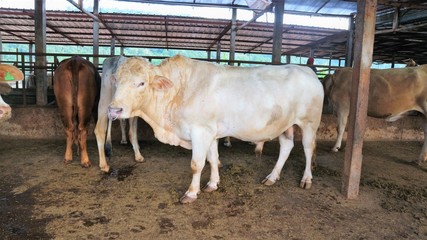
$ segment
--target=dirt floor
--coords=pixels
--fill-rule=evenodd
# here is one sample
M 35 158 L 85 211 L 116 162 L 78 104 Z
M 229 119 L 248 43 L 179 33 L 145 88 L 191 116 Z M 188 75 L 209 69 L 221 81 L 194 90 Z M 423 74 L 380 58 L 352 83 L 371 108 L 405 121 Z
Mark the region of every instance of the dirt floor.
M 118 141 L 114 141 L 113 157 L 109 164 L 115 169 L 111 175 L 101 173 L 98 167 L 97 148 L 94 140 L 89 141 L 89 152 L 94 166 L 88 169 L 81 168 L 77 159 L 67 166 L 62 163 L 66 140 L 33 140 L 2 138 L 0 144 L 0 239 L 317 239 L 427 239 L 427 164 L 419 166 L 413 164 L 421 149 L 421 142 L 365 142 L 360 194 L 358 200 L 346 200 L 341 193 L 341 175 L 344 153 L 331 153 L 332 142 L 319 142 L 312 189 L 304 190 L 298 187 L 303 172 L 304 160 L 301 143 L 297 142 L 282 172 L 280 181 L 272 186 L 265 186 L 259 183 L 272 169 L 278 155 L 278 142 L 267 143 L 262 158 L 257 160 L 253 152 L 253 145 L 235 140 L 231 149 L 220 146 L 220 158 L 224 165 L 220 172 L 221 182 L 218 191 L 211 193 L 201 193 L 195 203 L 183 205 L 178 202 L 179 198 L 187 189 L 191 181 L 190 151 L 153 141 L 140 143 L 145 159 L 145 163 L 134 163 L 132 147 L 119 145 Z M 207 182 L 210 167 L 206 166 L 203 174 L 202 185 Z

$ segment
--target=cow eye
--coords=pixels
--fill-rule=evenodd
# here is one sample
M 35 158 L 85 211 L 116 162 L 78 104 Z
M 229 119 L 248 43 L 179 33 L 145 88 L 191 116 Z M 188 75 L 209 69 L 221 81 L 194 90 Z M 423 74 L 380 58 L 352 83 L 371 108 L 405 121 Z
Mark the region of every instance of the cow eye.
M 138 87 L 140 87 L 144 86 L 145 83 L 144 82 L 140 82 L 138 85 Z

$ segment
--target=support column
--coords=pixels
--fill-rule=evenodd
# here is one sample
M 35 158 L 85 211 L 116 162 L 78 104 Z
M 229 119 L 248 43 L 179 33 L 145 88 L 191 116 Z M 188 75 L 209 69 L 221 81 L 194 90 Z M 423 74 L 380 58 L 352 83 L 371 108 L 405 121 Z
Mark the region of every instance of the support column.
M 352 14 L 350 19 L 348 36 L 347 37 L 346 56 L 345 66 L 348 67 L 352 67 L 353 59 L 353 50 L 355 26 L 355 16 L 356 15 Z
M 0 30 L 0 52 L 2 52 L 3 51 L 2 46 L 2 33 Z M 0 64 L 2 61 L 2 54 L 0 54 Z
M 216 57 L 217 63 L 220 63 L 221 57 L 221 44 L 219 40 L 217 44 Z
M 47 72 L 46 50 L 46 5 L 45 0 L 35 0 L 35 47 L 36 59 L 35 66 L 36 88 L 36 103 L 39 107 L 47 104 Z
M 115 42 L 116 38 L 114 36 L 111 40 L 110 53 L 111 56 L 114 56 L 115 54 L 115 44 L 116 40 Z
M 348 131 L 345 152 L 345 156 L 344 167 L 342 177 L 342 193 L 349 199 L 354 199 L 358 197 L 362 163 L 362 158 L 363 138 L 366 124 L 370 76 L 370 69 L 372 62 L 373 49 L 375 32 L 375 25 L 377 4 L 377 0 L 358 0 L 358 8 L 356 22 L 356 34 L 354 50 L 355 56 L 352 81 L 352 90 L 350 102 L 350 109 Z
M 237 27 L 236 23 L 237 24 L 236 20 L 237 18 L 237 10 L 238 9 L 234 8 L 232 10 L 232 21 L 231 30 L 230 43 L 229 64 L 229 65 L 234 66 L 235 55 L 236 43 Z
M 98 58 L 99 52 L 99 22 L 95 19 L 93 19 L 93 54 L 94 56 L 93 63 L 97 68 L 99 64 L 99 56 Z M 98 17 L 99 11 L 99 0 L 94 0 L 93 13 L 94 15 Z
M 272 63 L 275 64 L 281 64 L 282 43 L 283 25 L 284 4 L 284 0 L 277 0 L 274 7 L 275 9 L 275 16 L 274 27 L 273 40 L 272 59 Z

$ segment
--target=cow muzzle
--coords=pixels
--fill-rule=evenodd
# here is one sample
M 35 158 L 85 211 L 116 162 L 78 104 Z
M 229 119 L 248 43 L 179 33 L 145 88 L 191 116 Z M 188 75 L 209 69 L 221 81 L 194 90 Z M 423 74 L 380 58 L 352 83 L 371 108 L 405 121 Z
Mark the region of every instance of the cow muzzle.
M 119 118 L 120 118 L 121 115 L 123 111 L 123 108 L 120 108 L 108 107 L 108 118 L 113 121 Z
M 8 106 L 0 106 L 0 119 L 2 120 L 6 120 L 10 118 L 11 116 L 11 108 Z

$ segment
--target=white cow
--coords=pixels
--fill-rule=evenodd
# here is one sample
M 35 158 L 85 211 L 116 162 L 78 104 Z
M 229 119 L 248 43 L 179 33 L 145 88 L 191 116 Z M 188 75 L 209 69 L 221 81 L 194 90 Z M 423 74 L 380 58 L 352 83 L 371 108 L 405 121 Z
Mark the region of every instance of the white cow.
M 122 56 L 118 56 L 105 59 L 103 63 L 102 79 L 101 88 L 100 99 L 98 107 L 98 120 L 95 128 L 95 132 L 99 154 L 99 165 L 102 170 L 108 172 L 109 168 L 108 164 L 105 158 L 105 154 L 110 158 L 112 153 L 111 134 L 111 127 L 112 121 L 108 119 L 107 115 L 108 107 L 112 99 L 112 97 L 116 89 L 115 84 L 114 74 L 117 70 L 119 59 L 126 59 Z M 129 119 L 129 138 L 135 154 L 135 161 L 142 162 L 144 159 L 140 152 L 137 136 L 137 118 L 131 117 Z M 121 119 L 120 122 L 122 133 L 121 143 L 126 145 L 125 120 Z
M 218 139 L 228 135 L 245 141 L 262 142 L 278 137 L 280 144 L 280 154 L 274 169 L 262 182 L 267 185 L 274 184 L 280 177 L 280 173 L 294 145 L 293 124 L 302 128 L 302 139 L 306 160 L 305 170 L 300 186 L 307 189 L 311 187 L 312 181 L 311 165 L 315 144 L 316 132 L 320 123 L 324 93 L 322 86 L 317 77 L 310 68 L 294 65 L 251 67 L 253 68 L 233 67 L 189 59 L 179 55 L 165 60 L 157 67 L 143 58 L 129 58 L 120 65 L 117 72 L 117 89 L 109 108 L 109 117 L 114 119 L 140 116 L 153 128 L 156 138 L 165 143 L 181 146 L 192 151 L 191 167 L 193 176 L 189 189 L 180 200 L 184 203 L 195 201 L 200 190 L 201 173 L 207 159 L 211 167 L 210 179 L 204 190 L 208 192 L 216 190 L 220 181 L 218 167 Z
M 1 95 L 0 96 L 0 121 L 6 120 L 10 118 L 11 116 L 11 107 L 2 99 Z M 0 82 L 0 94 L 1 94 L 6 94 L 10 93 L 12 89 L 10 85 L 9 84 Z

